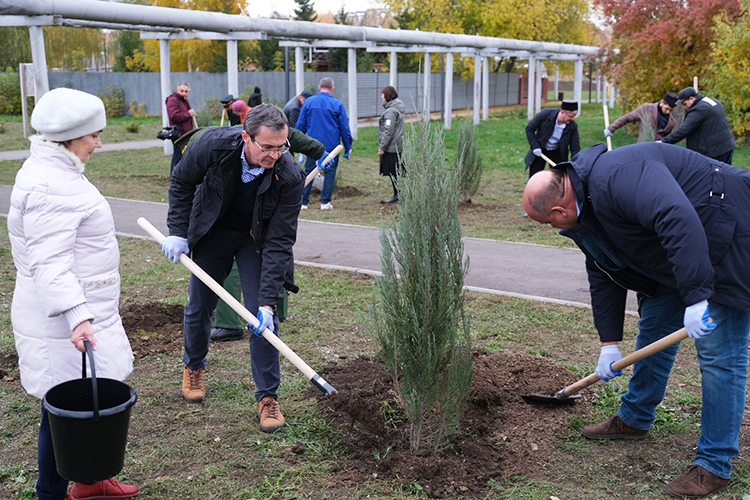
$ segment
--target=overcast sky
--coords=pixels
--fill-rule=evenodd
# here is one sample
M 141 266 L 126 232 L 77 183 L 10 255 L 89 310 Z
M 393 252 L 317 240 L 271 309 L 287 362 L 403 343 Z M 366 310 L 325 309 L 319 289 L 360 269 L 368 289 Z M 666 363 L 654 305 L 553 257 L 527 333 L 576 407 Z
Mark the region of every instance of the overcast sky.
M 324 13 L 329 12 L 336 13 L 340 11 L 343 5 L 347 12 L 353 12 L 365 10 L 369 8 L 383 7 L 377 0 L 314 0 L 314 5 L 317 12 Z M 292 0 L 254 0 L 251 4 L 250 14 L 268 18 L 274 10 L 284 15 L 292 15 L 297 4 Z

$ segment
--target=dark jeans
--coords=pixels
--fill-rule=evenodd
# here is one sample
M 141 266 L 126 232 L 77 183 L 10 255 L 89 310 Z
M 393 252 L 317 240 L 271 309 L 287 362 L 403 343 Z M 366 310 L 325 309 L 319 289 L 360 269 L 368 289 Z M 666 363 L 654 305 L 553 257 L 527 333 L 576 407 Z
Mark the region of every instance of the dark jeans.
M 532 163 L 529 168 L 529 179 L 535 174 L 543 170 L 547 164 L 545 160 L 540 157 L 536 157 Z M 565 161 L 565 160 L 559 150 L 559 149 L 552 150 L 542 149 L 542 153 L 555 163 L 557 164 Z
M 182 154 L 182 149 L 176 145 L 175 145 L 173 140 L 173 154 L 171 163 L 170 168 L 170 175 L 173 170 L 175 166 L 181 159 L 183 155 Z
M 734 150 L 731 150 L 727 152 L 714 158 L 715 159 L 722 162 L 727 164 L 732 165 L 733 156 Z
M 49 420 L 47 412 L 42 405 L 42 418 L 39 430 L 38 447 L 38 463 L 39 475 L 36 487 L 36 493 L 39 500 L 63 500 L 67 497 L 68 481 L 60 476 L 57 471 Z
M 220 284 L 223 284 L 232 267 L 235 257 L 240 277 L 245 306 L 251 313 L 258 314 L 258 293 L 260 284 L 261 258 L 257 253 L 254 241 L 248 231 L 231 229 L 215 225 L 193 248 L 192 257 L 195 263 Z M 183 361 L 190 370 L 205 369 L 208 350 L 212 318 L 219 299 L 217 295 L 201 281 L 193 275 L 190 280 L 188 302 L 185 308 L 184 325 L 184 344 L 185 350 Z M 267 396 L 271 396 L 277 399 L 277 392 L 280 382 L 279 354 L 275 347 L 263 338 L 250 332 L 249 340 L 253 377 L 257 390 L 255 394 L 257 402 Z M 278 315 L 274 313 L 274 330 L 277 336 L 279 331 Z
M 330 202 L 332 198 L 332 194 L 334 189 L 336 177 L 337 168 L 339 161 L 339 156 L 336 156 L 327 166 L 326 170 L 323 172 L 325 177 L 324 182 L 324 186 L 321 193 L 320 204 L 322 205 Z M 302 204 L 305 205 L 309 205 L 309 201 L 312 188 L 312 182 L 305 187 L 303 191 Z M 316 166 L 316 162 L 310 158 L 308 156 L 305 165 L 305 176 L 309 175 L 314 169 Z

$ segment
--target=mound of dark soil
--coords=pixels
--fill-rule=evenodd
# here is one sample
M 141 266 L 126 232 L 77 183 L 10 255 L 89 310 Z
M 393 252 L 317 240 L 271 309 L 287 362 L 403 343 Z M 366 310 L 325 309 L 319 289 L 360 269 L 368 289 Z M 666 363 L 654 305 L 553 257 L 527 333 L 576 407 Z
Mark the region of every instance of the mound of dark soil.
M 570 406 L 542 406 L 530 404 L 520 396 L 533 393 L 552 394 L 580 378 L 575 374 L 547 360 L 520 354 L 474 352 L 474 374 L 460 433 L 451 439 L 451 445 L 447 451 L 437 455 L 424 450 L 413 452 L 409 450 L 409 428 L 391 378 L 378 364 L 366 359 L 360 359 L 324 369 L 324 377 L 340 392 L 330 396 L 318 396 L 320 406 L 333 426 L 341 431 L 349 454 L 336 472 L 339 479 L 347 478 L 353 485 L 379 477 L 418 484 L 432 497 L 460 496 L 482 498 L 486 495 L 489 479 L 499 480 L 517 475 L 529 477 L 540 471 L 541 465 L 553 460 L 555 434 L 569 431 L 568 416 L 586 411 L 590 406 L 590 398 L 585 398 Z
M 133 352 L 136 358 L 142 357 L 151 354 L 156 354 L 182 350 L 183 340 L 183 322 L 184 306 L 176 304 L 149 303 L 128 306 L 120 310 L 123 325 L 130 341 Z

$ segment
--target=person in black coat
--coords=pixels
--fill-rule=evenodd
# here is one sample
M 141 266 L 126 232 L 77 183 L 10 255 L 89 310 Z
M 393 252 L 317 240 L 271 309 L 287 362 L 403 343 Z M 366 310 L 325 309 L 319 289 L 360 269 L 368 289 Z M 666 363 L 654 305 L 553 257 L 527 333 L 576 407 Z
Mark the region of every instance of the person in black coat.
M 262 98 L 261 89 L 256 86 L 253 92 L 248 99 L 247 103 L 248 107 L 252 108 L 261 104 L 262 104 Z
M 678 129 L 662 139 L 662 143 L 675 144 L 686 138 L 686 148 L 728 164 L 732 163 L 733 154 L 736 144 L 722 104 L 716 99 L 703 96 L 692 87 L 688 87 L 679 92 L 677 104 L 682 103 L 686 110 L 685 119 Z
M 561 163 L 576 155 L 580 150 L 580 143 L 577 123 L 573 120 L 577 117 L 578 102 L 570 100 L 564 100 L 560 109 L 551 108 L 543 110 L 532 119 L 526 127 L 526 133 L 530 148 L 525 158 L 525 164 L 530 177 L 544 169 L 546 162 L 541 156 L 543 154 L 556 163 Z
M 564 230 L 560 233 L 573 239 L 585 254 L 594 318 L 602 345 L 596 373 L 605 383 L 623 372 L 614 372 L 611 364 L 622 358 L 617 344 L 622 340 L 627 289 L 638 291 L 640 319 L 636 348 L 641 348 L 683 327 L 695 342 L 702 375 L 703 401 L 700 436 L 695 459 L 687 474 L 666 484 L 667 493 L 678 498 L 699 498 L 724 489 L 731 479 L 732 459 L 739 455 L 739 430 L 744 414 L 750 324 L 750 173 L 677 146 L 654 143 L 640 143 L 608 152 L 604 144 L 580 152 L 574 160 L 530 178 L 524 194 L 524 206 L 532 219 Z M 604 423 L 585 426 L 581 433 L 592 440 L 639 439 L 646 437 L 656 416 L 656 406 L 662 401 L 679 343 L 636 363 L 627 393 L 623 395 L 619 411 Z
M 302 171 L 289 152 L 288 123 L 282 110 L 270 104 L 261 104 L 248 113 L 243 127 L 217 127 L 208 129 L 186 152 L 171 176 L 167 224 L 170 234 L 162 245 L 162 251 L 176 263 L 182 254 L 192 253 L 193 261 L 221 285 L 237 260 L 246 308 L 258 311 L 259 326 L 250 337 L 250 351 L 261 430 L 271 433 L 284 425 L 284 418 L 280 411 L 277 392 L 280 382 L 279 352 L 260 335 L 267 328 L 278 336 L 279 323 L 276 307 L 286 283 L 293 285 L 293 248 L 296 238 L 304 179 Z M 184 321 L 184 352 L 183 395 L 188 402 L 201 402 L 205 397 L 204 372 L 213 312 L 219 297 L 199 279 L 191 276 Z

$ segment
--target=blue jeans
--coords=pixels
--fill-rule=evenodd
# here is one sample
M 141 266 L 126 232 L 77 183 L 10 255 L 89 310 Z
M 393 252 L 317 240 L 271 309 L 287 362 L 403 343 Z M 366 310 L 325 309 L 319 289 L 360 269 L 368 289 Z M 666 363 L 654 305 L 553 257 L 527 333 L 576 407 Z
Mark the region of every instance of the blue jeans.
M 732 465 L 730 460 L 739 456 L 739 432 L 744 413 L 747 378 L 747 356 L 750 337 L 750 314 L 715 302 L 710 302 L 709 313 L 717 327 L 709 336 L 695 341 L 702 377 L 702 406 L 701 431 L 694 463 L 725 479 L 731 478 Z M 672 346 L 635 364 L 628 392 L 622 398 L 622 404 L 618 414 L 624 423 L 633 428 L 643 430 L 649 430 L 655 418 L 655 408 L 663 398 L 671 369 L 679 346 Z M 639 349 L 681 328 L 683 324 L 685 306 L 677 290 L 661 286 L 654 297 L 646 299 L 642 305 L 637 345 Z
M 39 430 L 38 447 L 38 461 L 39 475 L 36 487 L 36 493 L 39 500 L 63 500 L 67 497 L 68 481 L 60 476 L 57 471 L 48 413 L 42 405 L 42 418 Z
M 215 225 L 207 234 L 196 243 L 192 253 L 192 260 L 221 285 L 223 284 L 232 267 L 235 257 L 239 272 L 245 306 L 251 313 L 256 314 L 259 306 L 258 301 L 261 267 L 261 257 L 257 254 L 254 241 L 248 231 L 236 230 Z M 184 315 L 184 344 L 185 350 L 183 361 L 190 370 L 205 369 L 210 340 L 211 321 L 219 299 L 215 293 L 192 274 L 189 285 L 189 296 Z M 278 399 L 277 392 L 280 382 L 279 354 L 275 347 L 263 338 L 250 332 L 249 340 L 253 378 L 257 389 L 255 395 L 257 402 L 268 396 Z M 278 337 L 279 327 L 278 315 L 274 313 L 274 330 Z
M 324 170 L 325 177 L 323 189 L 321 193 L 320 203 L 325 204 L 331 201 L 334 188 L 339 157 L 337 155 L 328 165 L 325 171 Z M 312 187 L 312 182 L 305 187 L 303 192 L 302 205 L 309 205 L 310 194 Z M 308 156 L 305 165 L 305 174 L 306 176 L 310 174 L 316 166 L 316 162 L 310 158 Z

